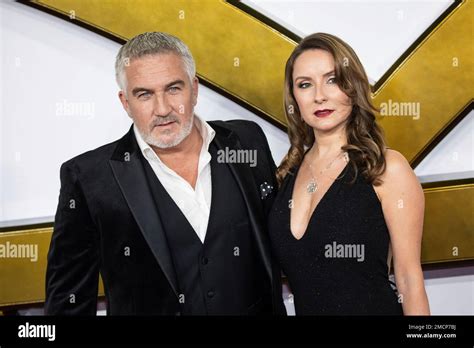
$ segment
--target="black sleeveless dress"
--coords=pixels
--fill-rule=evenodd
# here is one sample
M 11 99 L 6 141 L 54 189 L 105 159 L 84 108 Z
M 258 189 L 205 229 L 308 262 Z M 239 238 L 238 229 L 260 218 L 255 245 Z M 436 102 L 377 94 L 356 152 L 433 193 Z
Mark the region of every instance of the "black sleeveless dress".
M 296 315 L 403 315 L 402 308 L 394 288 L 389 280 L 387 260 L 389 245 L 389 235 L 380 202 L 371 184 L 366 181 L 359 172 L 355 184 L 349 184 L 355 175 L 352 166 L 349 162 L 320 201 L 311 217 L 305 234 L 298 241 L 292 234 L 290 228 L 290 210 L 293 188 L 299 167 L 294 168 L 285 178 L 269 215 L 269 230 L 273 252 L 287 277 L 293 296 Z

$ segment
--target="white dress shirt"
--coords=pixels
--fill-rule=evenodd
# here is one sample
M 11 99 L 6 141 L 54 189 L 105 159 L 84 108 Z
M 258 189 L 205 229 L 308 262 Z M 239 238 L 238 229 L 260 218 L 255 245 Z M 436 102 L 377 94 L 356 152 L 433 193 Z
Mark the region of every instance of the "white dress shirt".
M 158 179 L 191 225 L 203 244 L 206 234 L 210 212 L 212 193 L 211 171 L 209 145 L 215 136 L 215 132 L 209 124 L 195 115 L 194 118 L 194 123 L 199 131 L 203 140 L 201 151 L 199 156 L 198 173 L 195 189 L 184 179 L 163 163 L 153 150 L 142 138 L 134 124 L 134 133 L 143 155 L 150 165 Z

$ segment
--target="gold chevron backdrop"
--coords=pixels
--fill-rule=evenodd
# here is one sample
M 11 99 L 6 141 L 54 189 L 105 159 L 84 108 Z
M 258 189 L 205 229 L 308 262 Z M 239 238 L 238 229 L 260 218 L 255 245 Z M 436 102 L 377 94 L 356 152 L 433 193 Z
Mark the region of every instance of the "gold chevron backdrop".
M 119 42 L 123 42 L 139 33 L 147 31 L 165 31 L 181 38 L 188 44 L 196 60 L 198 77 L 207 85 L 282 128 L 286 127 L 282 102 L 284 64 L 296 44 L 297 37 L 290 35 L 262 17 L 248 11 L 236 1 L 206 0 L 189 0 L 161 1 L 151 0 L 119 1 L 115 0 L 38 0 L 24 3 Z M 473 1 L 456 1 L 453 6 L 416 41 L 372 89 L 375 105 L 391 100 L 416 100 L 422 105 L 423 115 L 418 119 L 379 116 L 378 120 L 385 131 L 389 145 L 403 153 L 414 167 L 472 108 L 474 81 L 472 31 Z M 474 211 L 473 207 L 474 179 L 424 184 L 426 203 L 425 224 L 422 248 L 422 260 L 424 264 L 474 259 Z M 0 233 L 0 242 L 39 244 L 39 260 L 33 270 L 28 259 L 4 259 L 0 271 L 0 306 L 44 301 L 44 274 L 52 227 Z M 20 285 L 7 280 L 19 277 L 24 280 Z

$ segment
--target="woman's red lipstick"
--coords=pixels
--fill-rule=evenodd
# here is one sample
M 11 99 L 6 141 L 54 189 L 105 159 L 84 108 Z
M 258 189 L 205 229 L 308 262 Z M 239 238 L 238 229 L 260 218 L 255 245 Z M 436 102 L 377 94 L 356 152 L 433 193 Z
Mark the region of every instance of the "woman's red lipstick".
M 334 110 L 326 109 L 322 110 L 319 110 L 314 113 L 315 116 L 318 117 L 326 117 L 333 113 Z

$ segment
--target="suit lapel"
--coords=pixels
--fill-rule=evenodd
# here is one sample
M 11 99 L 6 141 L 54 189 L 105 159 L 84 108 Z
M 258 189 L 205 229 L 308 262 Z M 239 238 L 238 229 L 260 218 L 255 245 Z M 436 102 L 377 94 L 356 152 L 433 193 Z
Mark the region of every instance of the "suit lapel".
M 271 281 L 273 281 L 270 254 L 266 235 L 264 233 L 264 222 L 261 220 L 264 215 L 259 196 L 255 180 L 249 165 L 244 163 L 228 163 L 230 169 L 235 179 L 242 194 L 247 207 L 249 218 L 258 248 L 262 256 L 265 268 L 269 276 Z M 215 127 L 216 133 L 214 141 L 218 150 L 233 149 L 237 150 L 242 149 L 239 139 L 233 132 L 226 130 L 221 132 L 222 128 Z
M 116 179 L 128 205 L 139 227 L 139 228 L 176 295 L 178 296 L 178 290 L 177 279 L 166 238 L 159 215 L 155 208 L 155 203 L 144 172 L 144 169 L 139 156 L 141 156 L 140 149 L 136 141 L 132 126 L 129 132 L 120 141 L 109 163 Z

